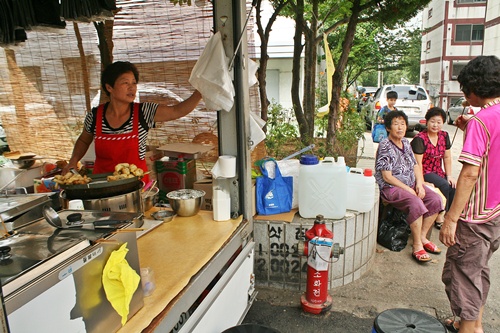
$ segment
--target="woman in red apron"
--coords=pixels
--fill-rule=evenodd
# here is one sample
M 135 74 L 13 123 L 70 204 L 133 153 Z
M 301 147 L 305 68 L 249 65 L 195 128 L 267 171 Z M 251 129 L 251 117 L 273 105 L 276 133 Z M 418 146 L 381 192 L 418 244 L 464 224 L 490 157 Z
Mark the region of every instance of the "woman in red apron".
M 68 164 L 64 169 L 63 174 L 77 166 L 78 161 L 85 155 L 91 143 L 95 140 L 95 153 L 96 157 L 93 173 L 103 173 L 114 172 L 116 164 L 123 163 L 133 164 L 147 172 L 145 156 L 147 135 L 149 129 L 154 128 L 156 123 L 178 119 L 190 113 L 198 104 L 201 99 L 201 94 L 196 90 L 188 99 L 176 105 L 171 106 L 154 103 L 133 103 L 136 97 L 139 74 L 136 67 L 131 62 L 115 62 L 107 67 L 103 72 L 101 78 L 101 88 L 109 97 L 110 101 L 88 112 L 85 119 L 84 128 L 76 143 L 71 157 Z M 147 175 L 143 180 L 147 181 Z

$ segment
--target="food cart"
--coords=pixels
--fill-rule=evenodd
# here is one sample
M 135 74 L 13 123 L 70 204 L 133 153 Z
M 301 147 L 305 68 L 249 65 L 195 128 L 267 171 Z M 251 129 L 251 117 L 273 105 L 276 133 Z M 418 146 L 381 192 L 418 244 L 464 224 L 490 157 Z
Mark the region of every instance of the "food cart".
M 250 167 L 248 67 L 247 39 L 245 34 L 247 9 L 245 1 L 215 0 L 213 4 L 214 28 L 223 34 L 226 54 L 232 56 L 235 93 L 235 102 L 231 112 L 219 112 L 217 118 L 219 155 L 236 155 L 237 178 L 231 183 L 231 201 L 235 202 L 232 219 L 222 222 L 215 222 L 210 211 L 202 211 L 194 217 L 177 217 L 169 223 L 157 224 L 150 218 L 151 212 L 146 212 L 140 227 L 146 229 L 135 242 L 130 232 L 117 233 L 110 237 L 81 235 L 68 237 L 68 245 L 55 255 L 51 252 L 47 258 L 36 263 L 37 270 L 29 280 L 23 280 L 23 271 L 5 284 L 12 289 L 3 288 L 4 308 L 4 317 L 19 327 L 35 328 L 39 332 L 58 330 L 54 323 L 65 322 L 71 327 L 74 320 L 83 320 L 87 332 L 102 332 L 102 328 L 124 332 L 220 332 L 241 322 L 255 297 L 253 269 L 253 251 L 252 188 Z M 99 258 L 88 262 L 92 264 L 101 263 L 97 271 L 102 272 L 103 259 L 119 244 L 128 242 L 132 256 L 129 263 L 136 271 L 146 266 L 154 272 L 156 288 L 150 296 L 144 297 L 140 286 L 134 294 L 127 323 L 121 327 L 119 316 L 111 313 L 108 306 L 99 315 L 95 313 L 87 317 L 75 314 L 70 306 L 58 310 L 59 315 L 69 316 L 49 318 L 47 303 L 59 303 L 54 297 L 64 295 L 63 299 L 70 304 L 76 300 L 68 298 L 74 290 L 81 296 L 80 288 L 88 285 L 83 277 L 75 274 L 70 284 L 66 285 L 69 280 L 61 276 L 62 270 L 68 273 L 75 269 L 81 273 L 88 273 L 86 258 Z M 46 235 L 44 242 L 48 243 L 55 230 L 46 224 L 43 218 L 39 217 L 19 227 L 27 231 Z M 19 320 L 32 312 L 40 313 L 42 318 L 30 315 L 30 320 Z M 120 216 L 121 219 L 141 218 L 138 214 L 130 213 L 134 216 Z M 30 209 L 39 208 L 41 199 L 37 197 L 36 205 Z M 63 217 L 73 212 L 69 210 L 61 210 Z M 47 296 L 54 288 L 58 289 L 47 298 L 37 298 Z M 16 212 L 8 218 L 16 218 L 21 214 Z M 107 321 L 111 322 L 110 326 L 98 324 Z M 125 230 L 136 225 L 122 226 Z

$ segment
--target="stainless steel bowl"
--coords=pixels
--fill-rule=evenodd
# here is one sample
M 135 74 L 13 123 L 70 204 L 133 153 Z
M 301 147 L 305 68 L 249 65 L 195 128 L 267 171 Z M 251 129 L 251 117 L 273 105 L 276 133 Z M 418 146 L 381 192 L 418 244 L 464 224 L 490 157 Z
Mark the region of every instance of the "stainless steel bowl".
M 187 217 L 196 215 L 200 210 L 205 192 L 201 190 L 187 189 L 182 189 L 167 193 L 167 198 L 173 211 L 179 216 Z
M 172 211 L 168 210 L 160 210 L 150 215 L 155 219 L 157 220 L 161 220 L 164 222 L 169 222 L 174 218 L 176 214 Z

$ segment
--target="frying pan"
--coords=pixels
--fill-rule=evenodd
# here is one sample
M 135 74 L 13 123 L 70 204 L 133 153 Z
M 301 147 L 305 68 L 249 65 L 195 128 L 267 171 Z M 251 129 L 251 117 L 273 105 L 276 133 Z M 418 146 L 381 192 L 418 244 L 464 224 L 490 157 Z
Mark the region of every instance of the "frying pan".
M 89 184 L 67 185 L 59 185 L 64 191 L 66 199 L 70 200 L 77 199 L 89 200 L 90 199 L 98 199 L 120 195 L 132 192 L 141 188 L 143 184 L 137 177 L 129 178 L 113 181 L 107 181 L 107 176 L 113 173 L 106 173 L 102 174 L 93 174 L 89 176 L 92 180 Z

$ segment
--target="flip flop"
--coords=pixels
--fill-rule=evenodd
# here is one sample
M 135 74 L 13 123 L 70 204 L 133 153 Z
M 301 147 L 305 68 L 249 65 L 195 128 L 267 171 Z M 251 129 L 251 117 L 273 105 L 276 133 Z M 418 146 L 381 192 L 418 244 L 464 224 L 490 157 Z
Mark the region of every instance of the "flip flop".
M 459 333 L 460 320 L 455 320 L 451 318 L 447 318 L 449 319 L 445 319 L 443 323 L 448 331 L 452 333 Z
M 423 245 L 423 246 L 425 250 L 426 251 L 430 253 L 436 254 L 440 254 L 441 253 L 441 249 L 438 248 L 434 243 L 430 242 L 427 243 Z
M 412 255 L 412 256 L 417 262 L 421 263 L 428 262 L 432 260 L 428 255 L 425 249 L 421 249 L 421 250 L 413 252 Z M 426 255 L 427 257 L 427 258 L 425 257 Z

